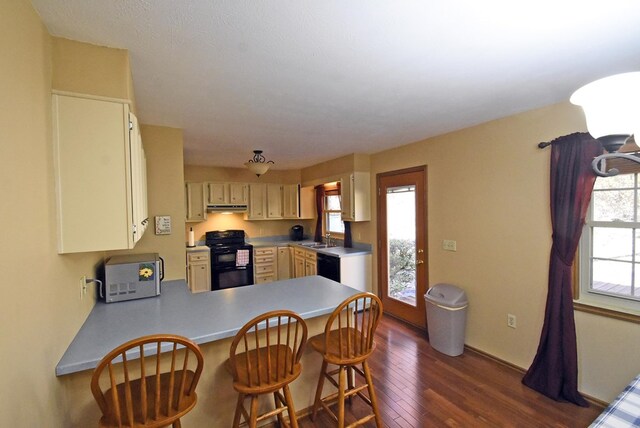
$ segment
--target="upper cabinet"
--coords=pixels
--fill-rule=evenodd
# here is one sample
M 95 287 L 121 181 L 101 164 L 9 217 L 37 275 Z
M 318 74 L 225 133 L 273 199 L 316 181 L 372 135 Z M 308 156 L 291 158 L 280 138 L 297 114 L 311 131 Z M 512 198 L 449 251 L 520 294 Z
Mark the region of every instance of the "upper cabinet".
M 206 220 L 207 216 L 205 198 L 206 200 L 205 190 L 206 186 L 205 183 L 200 183 L 186 182 L 185 187 L 186 221 L 189 222 L 198 222 Z
M 247 220 L 265 220 L 282 219 L 282 185 L 278 184 L 257 184 L 251 183 L 249 186 L 249 196 L 248 213 L 246 217 Z
M 262 220 L 266 218 L 266 184 L 255 184 L 251 183 L 253 184 L 249 184 L 249 198 L 248 211 L 246 219 L 251 220 Z
M 300 186 L 297 184 L 286 184 L 282 186 L 282 214 L 283 218 L 294 219 L 300 218 Z
M 206 183 L 208 191 L 207 198 L 207 205 L 247 205 L 248 201 L 248 185 L 245 183 Z
M 128 102 L 64 94 L 53 94 L 54 167 L 57 211 L 58 253 L 70 253 L 130 249 L 141 238 L 148 224 L 146 185 L 146 160 L 137 121 L 129 111 Z
M 342 211 L 341 216 L 343 221 L 369 221 L 371 217 L 370 212 L 370 173 L 366 172 L 355 172 L 341 176 L 341 199 Z

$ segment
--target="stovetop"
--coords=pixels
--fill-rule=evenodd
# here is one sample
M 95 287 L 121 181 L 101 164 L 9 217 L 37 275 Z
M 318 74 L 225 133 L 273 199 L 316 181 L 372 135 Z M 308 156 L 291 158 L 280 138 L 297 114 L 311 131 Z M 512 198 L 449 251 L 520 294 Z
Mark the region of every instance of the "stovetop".
M 236 248 L 242 246 L 246 246 L 245 239 L 245 234 L 243 230 L 225 230 L 223 231 L 212 231 L 206 232 L 205 245 L 211 248 Z

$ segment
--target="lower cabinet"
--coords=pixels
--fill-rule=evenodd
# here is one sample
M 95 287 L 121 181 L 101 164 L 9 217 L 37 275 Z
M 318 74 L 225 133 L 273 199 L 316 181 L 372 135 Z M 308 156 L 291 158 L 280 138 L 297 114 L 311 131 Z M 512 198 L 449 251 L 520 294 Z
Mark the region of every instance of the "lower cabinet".
M 294 277 L 298 278 L 306 276 L 317 275 L 317 267 L 316 252 L 311 250 L 307 250 L 300 248 L 294 248 Z
M 277 280 L 284 280 L 292 278 L 293 258 L 293 248 L 286 246 L 284 247 L 278 247 L 277 249 L 278 253 L 277 258 L 277 273 L 278 271 Z
M 211 275 L 209 251 L 207 248 L 207 250 L 190 252 L 187 253 L 187 280 L 190 291 L 194 293 L 207 291 L 211 291 Z
M 262 247 L 258 248 L 254 248 L 254 284 L 260 284 L 274 281 L 278 279 L 277 275 L 278 271 L 277 247 Z

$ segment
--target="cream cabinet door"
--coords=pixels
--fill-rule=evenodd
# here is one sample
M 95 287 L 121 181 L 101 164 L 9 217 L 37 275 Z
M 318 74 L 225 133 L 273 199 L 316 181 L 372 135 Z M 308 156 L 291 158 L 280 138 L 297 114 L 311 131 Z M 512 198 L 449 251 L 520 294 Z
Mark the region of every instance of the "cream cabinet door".
M 371 217 L 370 212 L 370 173 L 366 172 L 355 172 L 341 177 L 341 216 L 343 221 L 369 221 Z
M 200 222 L 207 219 L 205 204 L 206 197 L 205 193 L 206 187 L 206 183 L 195 183 L 187 182 L 185 185 L 186 220 L 188 222 Z
M 55 179 L 58 243 L 58 253 L 70 253 L 130 249 L 141 236 L 144 228 L 135 225 L 145 221 L 146 194 L 144 194 L 146 179 L 142 164 L 144 157 L 137 129 L 130 132 L 129 106 L 124 102 L 109 101 L 81 95 L 75 96 L 54 94 L 52 98 L 54 175 Z
M 311 276 L 317 274 L 317 255 L 315 251 L 305 250 L 305 276 Z
M 282 185 L 278 184 L 267 184 L 267 210 L 266 217 L 270 219 L 278 219 L 282 218 Z
M 211 279 L 210 260 L 209 253 L 204 251 L 199 251 L 197 252 L 191 252 L 187 254 L 188 266 L 188 285 L 190 290 L 194 293 L 207 291 L 211 291 Z
M 291 271 L 292 267 L 291 259 L 292 260 L 293 249 L 290 247 L 278 247 L 277 263 L 278 271 L 277 279 L 280 280 L 291 279 L 292 275 Z
M 207 183 L 208 192 L 207 203 L 212 205 L 223 204 L 228 204 L 229 199 L 228 192 L 228 185 L 225 183 Z
M 229 203 L 236 205 L 246 205 L 248 202 L 248 185 L 244 183 L 228 183 L 229 191 Z
M 282 194 L 283 218 L 300 218 L 299 188 L 299 184 L 287 184 L 282 186 Z
M 252 220 L 261 220 L 266 218 L 266 184 L 249 184 L 249 199 L 248 214 L 247 219 Z

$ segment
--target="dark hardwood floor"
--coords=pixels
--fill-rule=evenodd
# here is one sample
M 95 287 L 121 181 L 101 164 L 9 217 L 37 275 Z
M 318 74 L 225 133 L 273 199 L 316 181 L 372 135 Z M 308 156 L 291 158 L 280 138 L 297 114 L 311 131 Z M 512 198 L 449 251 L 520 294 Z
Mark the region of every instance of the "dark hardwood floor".
M 426 427 L 587 427 L 601 412 L 602 408 L 592 405 L 587 409 L 567 403 L 558 403 L 528 388 L 521 384 L 522 373 L 473 351 L 466 350 L 462 356 L 449 357 L 432 349 L 423 333 L 387 316 L 383 318 L 376 334 L 377 349 L 369 360 L 384 425 L 391 428 Z M 306 416 L 299 421 L 300 428 L 323 427 L 335 426 L 325 411 L 320 411 L 314 423 Z M 347 405 L 347 424 L 367 413 L 369 408 L 356 398 L 351 405 Z M 375 423 L 369 422 L 366 427 L 374 427 Z

